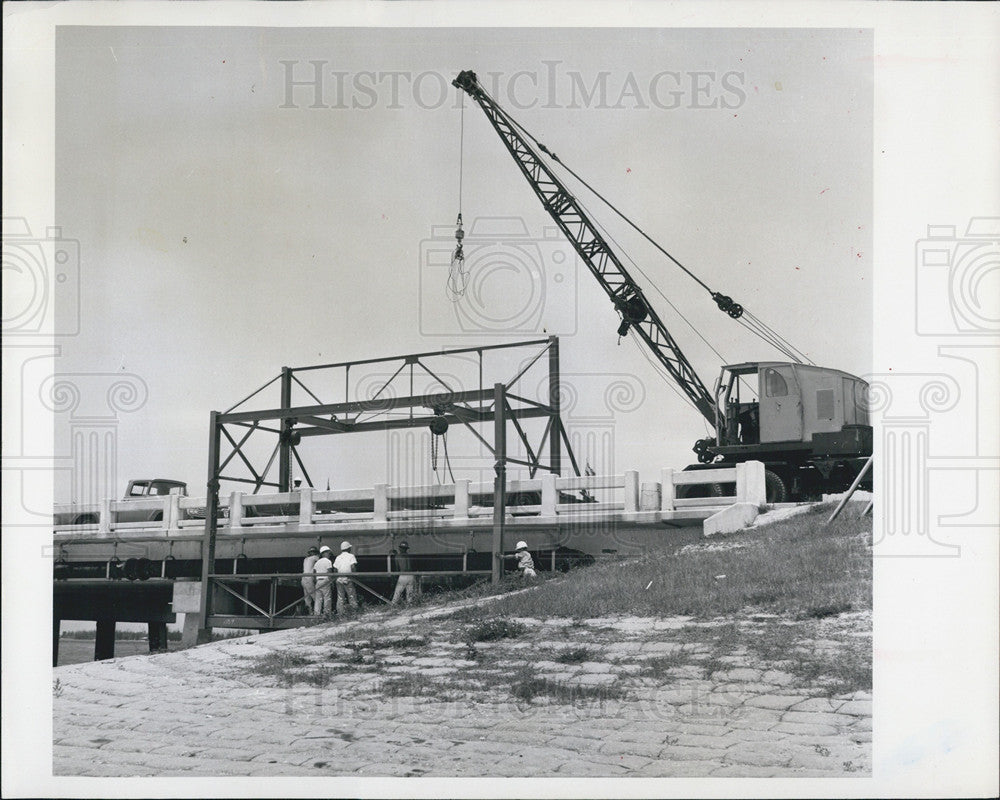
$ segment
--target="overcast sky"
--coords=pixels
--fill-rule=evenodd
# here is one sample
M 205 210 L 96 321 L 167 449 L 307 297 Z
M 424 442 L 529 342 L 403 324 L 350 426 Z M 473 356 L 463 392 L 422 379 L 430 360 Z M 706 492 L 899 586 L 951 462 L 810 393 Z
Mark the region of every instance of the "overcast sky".
M 701 418 L 653 369 L 632 342 L 616 340 L 617 314 L 584 267 L 556 267 L 568 244 L 544 237 L 552 224 L 480 110 L 467 100 L 464 109 L 450 79 L 470 68 L 518 120 L 715 290 L 731 294 L 818 363 L 862 375 L 871 370 L 872 33 L 858 30 L 569 30 L 142 28 L 60 28 L 56 48 L 56 222 L 80 246 L 79 335 L 66 338 L 54 370 L 76 376 L 82 391 L 103 399 L 115 373 L 140 386 L 136 401 L 117 414 L 114 473 L 97 490 L 119 494 L 128 478 L 157 476 L 187 480 L 194 494 L 204 494 L 209 411 L 224 410 L 287 367 L 559 335 L 565 378 L 579 391 L 565 421 L 583 431 L 612 432 L 613 452 L 588 452 L 598 472 L 639 468 L 645 481 L 692 461 L 691 443 L 706 433 Z M 581 198 L 642 269 L 643 288 L 710 389 L 723 360 L 698 337 L 702 334 L 727 363 L 782 357 L 716 309 L 706 293 L 582 193 Z M 423 471 L 402 467 L 384 433 L 337 438 L 309 467 L 316 485 L 355 488 Z M 459 204 L 459 165 L 464 149 L 462 202 L 474 291 L 454 307 L 433 253 L 448 248 Z M 57 450 L 73 447 L 68 437 L 94 399 L 84 398 L 76 412 L 57 414 Z M 476 463 L 456 432 L 448 443 L 470 478 L 490 463 Z M 618 411 L 604 401 L 609 384 L 629 387 Z M 75 492 L 65 472 L 57 477 L 55 500 L 67 502 Z M 507 240 L 485 237 L 486 226 L 507 226 Z M 697 334 L 665 303 L 658 289 L 697 327 Z M 426 467 L 426 433 L 412 457 Z M 499 240 L 528 241 L 504 255 Z

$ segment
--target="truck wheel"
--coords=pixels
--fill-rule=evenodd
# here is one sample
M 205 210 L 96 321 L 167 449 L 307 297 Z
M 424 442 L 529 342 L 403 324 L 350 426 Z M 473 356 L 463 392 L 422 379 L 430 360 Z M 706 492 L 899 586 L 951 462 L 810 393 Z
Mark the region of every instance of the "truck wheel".
M 155 511 L 150 517 L 150 521 L 163 521 L 163 511 Z
M 98 518 L 96 514 L 82 514 L 74 518 L 72 524 L 76 525 L 91 524 L 98 524 Z
M 710 483 L 706 484 L 690 484 L 677 487 L 677 499 L 715 497 L 720 497 L 724 496 L 723 488 L 721 484 L 717 483 Z
M 765 481 L 766 501 L 769 503 L 782 503 L 786 501 L 788 496 L 788 492 L 786 484 L 783 478 L 776 473 L 770 470 L 765 470 Z

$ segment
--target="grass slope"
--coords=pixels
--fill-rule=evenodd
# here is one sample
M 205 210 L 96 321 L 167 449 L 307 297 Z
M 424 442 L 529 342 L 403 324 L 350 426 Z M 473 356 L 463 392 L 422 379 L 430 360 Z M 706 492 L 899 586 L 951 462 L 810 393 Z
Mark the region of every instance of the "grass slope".
M 760 529 L 717 538 L 673 552 L 666 548 L 652 551 L 631 562 L 606 562 L 578 571 L 564 579 L 547 581 L 535 591 L 492 602 L 487 613 L 500 616 L 555 616 L 581 618 L 623 614 L 643 616 L 688 615 L 701 618 L 721 616 L 749 609 L 804 618 L 830 616 L 845 610 L 871 610 L 872 563 L 871 520 L 841 517 L 828 527 L 825 523 L 831 508 L 824 506 Z

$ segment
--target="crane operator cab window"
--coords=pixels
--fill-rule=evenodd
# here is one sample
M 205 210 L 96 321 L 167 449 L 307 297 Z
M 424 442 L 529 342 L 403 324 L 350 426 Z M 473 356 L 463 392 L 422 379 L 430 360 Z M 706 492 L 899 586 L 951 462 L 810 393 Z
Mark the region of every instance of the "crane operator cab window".
M 788 388 L 786 380 L 779 372 L 772 368 L 768 368 L 764 370 L 765 386 L 765 392 L 768 397 L 783 397 L 788 395 Z
M 719 387 L 722 394 L 720 405 L 724 411 L 724 424 L 720 433 L 721 445 L 746 445 L 760 443 L 760 421 L 756 374 L 756 367 L 745 369 L 734 367 L 726 369 Z M 729 374 L 727 381 L 725 374 L 726 370 Z

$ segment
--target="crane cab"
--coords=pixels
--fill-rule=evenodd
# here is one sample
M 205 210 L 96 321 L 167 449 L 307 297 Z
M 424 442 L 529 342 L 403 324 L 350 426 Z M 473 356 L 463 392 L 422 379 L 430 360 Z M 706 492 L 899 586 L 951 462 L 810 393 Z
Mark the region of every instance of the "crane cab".
M 782 444 L 797 445 L 811 444 L 813 452 L 850 452 L 864 448 L 865 429 L 870 453 L 870 426 L 867 405 L 868 384 L 860 378 L 838 370 L 789 362 L 751 362 L 723 367 L 716 388 L 717 424 L 717 450 L 724 453 L 724 448 L 755 446 L 778 450 Z

